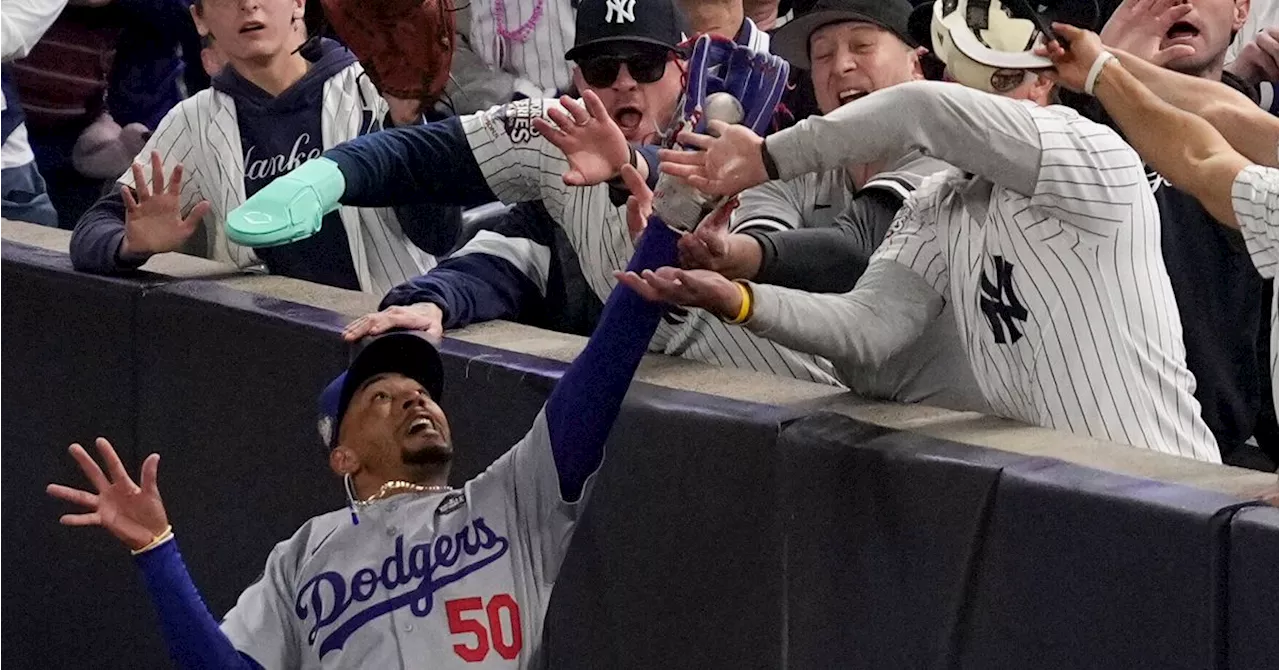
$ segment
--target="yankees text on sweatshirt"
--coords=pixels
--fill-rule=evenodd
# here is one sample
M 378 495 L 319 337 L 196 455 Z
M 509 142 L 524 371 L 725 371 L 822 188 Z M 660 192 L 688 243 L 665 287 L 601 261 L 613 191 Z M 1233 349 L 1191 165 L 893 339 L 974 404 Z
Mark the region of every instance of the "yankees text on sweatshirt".
M 327 39 L 322 43 L 321 56 L 298 82 L 277 96 L 270 95 L 228 66 L 213 79 L 213 89 L 232 97 L 236 106 L 236 119 L 244 154 L 243 175 L 226 174 L 226 178 L 242 178 L 245 197 L 251 196 L 272 180 L 294 168 L 297 162 L 323 153 L 321 121 L 326 81 L 356 62 L 353 54 L 336 42 Z M 343 223 L 335 210 L 325 217 L 319 234 L 285 245 L 254 250 L 270 273 L 355 290 L 361 289 Z M 127 257 L 119 252 L 124 236 L 125 206 L 118 187 L 95 203 L 76 226 L 71 246 L 72 261 L 77 269 L 106 273 L 135 269 L 147 260 L 146 256 Z M 460 214 L 455 210 L 431 204 L 396 209 L 406 235 L 420 248 L 431 253 L 445 253 L 452 240 L 437 240 L 432 237 L 451 228 L 445 221 Z M 390 119 L 366 119 L 363 131 L 377 130 Z M 149 155 L 138 157 L 145 174 L 150 179 Z M 181 161 L 182 157 L 161 156 L 165 160 Z

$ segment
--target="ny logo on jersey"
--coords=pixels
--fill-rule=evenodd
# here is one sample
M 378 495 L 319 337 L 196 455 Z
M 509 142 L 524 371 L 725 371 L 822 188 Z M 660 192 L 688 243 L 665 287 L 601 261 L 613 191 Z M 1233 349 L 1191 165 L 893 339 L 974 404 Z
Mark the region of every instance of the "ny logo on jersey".
M 1029 312 L 1020 302 L 1015 292 L 1012 274 L 1014 265 L 998 255 L 993 257 L 996 271 L 996 284 L 992 283 L 984 270 L 980 278 L 981 295 L 979 302 L 982 310 L 988 319 L 997 344 L 1015 343 L 1024 336 L 1017 326 L 1017 321 L 1025 322 Z
M 633 23 L 635 20 L 634 7 L 636 0 L 606 0 L 607 13 L 605 19 L 605 23 Z

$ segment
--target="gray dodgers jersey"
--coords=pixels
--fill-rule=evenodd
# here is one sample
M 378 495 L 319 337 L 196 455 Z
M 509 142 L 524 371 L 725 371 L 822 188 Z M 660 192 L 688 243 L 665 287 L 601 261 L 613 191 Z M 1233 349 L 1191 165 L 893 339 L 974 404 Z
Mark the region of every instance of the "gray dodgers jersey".
M 589 478 L 578 503 L 563 503 L 544 415 L 540 413 L 526 436 L 484 472 L 453 493 L 394 495 L 359 509 L 360 524 L 354 526 L 347 508 L 313 518 L 271 552 L 263 576 L 243 593 L 221 626 L 235 647 L 269 670 L 285 668 L 472 669 L 541 667 L 539 647 L 548 599 L 595 476 Z

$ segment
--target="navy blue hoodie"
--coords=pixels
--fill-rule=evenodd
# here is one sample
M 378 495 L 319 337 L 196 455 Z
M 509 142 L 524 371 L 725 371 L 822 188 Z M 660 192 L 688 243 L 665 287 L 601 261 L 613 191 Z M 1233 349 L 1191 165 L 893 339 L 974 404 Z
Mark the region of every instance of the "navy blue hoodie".
M 355 62 L 355 58 L 345 47 L 331 40 L 323 40 L 319 57 L 305 75 L 289 89 L 274 97 L 228 67 L 212 79 L 213 88 L 234 98 L 244 157 L 244 190 L 248 198 L 272 180 L 323 152 L 321 118 L 325 81 Z M 285 245 L 256 251 L 271 273 L 354 290 L 360 289 L 345 231 L 336 211 L 325 217 L 321 231 L 312 237 Z M 77 225 L 71 243 L 72 262 L 78 270 L 107 273 L 136 269 L 147 258 L 120 258 L 119 251 L 124 235 L 124 203 L 117 188 L 90 207 Z M 439 247 L 449 248 L 451 240 L 435 244 L 431 234 L 450 228 L 441 220 L 461 216 L 438 206 L 397 208 L 400 221 L 410 239 L 430 253 L 443 253 Z M 385 120 L 366 118 L 362 123 L 361 133 L 381 129 Z

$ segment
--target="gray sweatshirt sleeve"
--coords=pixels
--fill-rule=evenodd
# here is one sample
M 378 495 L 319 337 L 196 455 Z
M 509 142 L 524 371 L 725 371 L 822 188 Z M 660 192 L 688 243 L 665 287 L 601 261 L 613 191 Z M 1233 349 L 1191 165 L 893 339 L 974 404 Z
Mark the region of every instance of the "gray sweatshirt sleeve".
M 879 257 L 873 260 L 853 291 L 842 294 L 818 294 L 773 286 L 752 284 L 754 302 L 752 316 L 745 326 L 756 334 L 795 350 L 828 358 L 839 367 L 860 367 L 877 368 L 919 339 L 944 308 L 944 299 L 922 277 L 895 261 Z
M 813 116 L 766 139 L 768 150 L 776 161 L 781 179 L 791 179 L 803 173 L 824 171 L 850 164 L 863 164 L 901 155 L 912 148 L 1024 195 L 1034 195 L 1041 162 L 1041 138 L 1028 103 L 992 95 L 952 83 L 934 82 L 913 82 L 883 89 L 823 116 Z

